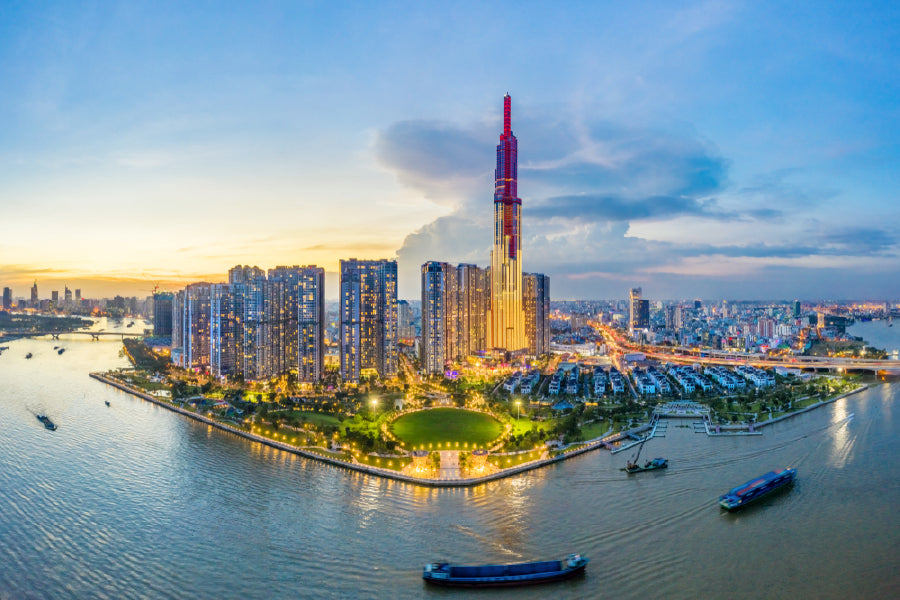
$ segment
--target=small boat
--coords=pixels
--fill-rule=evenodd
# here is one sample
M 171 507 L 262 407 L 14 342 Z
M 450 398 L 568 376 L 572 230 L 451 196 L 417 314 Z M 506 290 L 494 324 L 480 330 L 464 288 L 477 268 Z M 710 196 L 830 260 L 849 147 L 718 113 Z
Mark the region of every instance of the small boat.
M 110 402 L 109 401 L 105 401 L 106 406 L 108 407 L 110 406 Z
M 134 326 L 135 323 L 132 321 L 133 322 L 129 322 L 126 326 L 126 327 L 130 327 Z
M 664 469 L 668 467 L 668 461 L 664 458 L 656 458 L 647 461 L 643 466 L 637 465 L 639 464 L 629 462 L 624 469 L 629 474 L 630 474 L 659 469 Z
M 634 457 L 626 463 L 626 466 L 621 470 L 625 470 L 628 474 L 631 474 L 659 469 L 664 469 L 668 467 L 668 461 L 664 458 L 656 458 L 649 460 L 642 466 L 639 464 L 638 459 L 644 444 L 649 438 L 648 435 L 639 445 L 638 450 Z
M 430 563 L 424 567 L 423 578 L 428 582 L 443 586 L 464 587 L 490 587 L 513 586 L 544 583 L 567 579 L 584 572 L 588 559 L 578 554 L 570 554 L 561 560 L 509 564 L 470 566 L 459 566 L 444 562 Z
M 31 359 L 33 355 L 31 352 L 30 352 L 26 354 L 25 358 L 27 359 Z
M 36 418 L 43 423 L 46 429 L 53 431 L 57 430 L 57 426 L 45 415 L 39 415 L 36 415 Z
M 65 352 L 65 348 L 60 348 L 58 351 L 59 356 Z
M 732 489 L 719 498 L 719 503 L 722 508 L 731 511 L 741 508 L 793 482 L 797 470 L 790 468 L 785 468 L 778 471 L 772 471 Z

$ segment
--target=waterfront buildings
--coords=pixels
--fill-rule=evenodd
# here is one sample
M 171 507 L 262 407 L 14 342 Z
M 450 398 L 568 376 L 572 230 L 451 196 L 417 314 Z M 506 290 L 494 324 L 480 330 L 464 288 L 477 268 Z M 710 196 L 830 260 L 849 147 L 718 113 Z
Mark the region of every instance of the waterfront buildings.
M 8 287 L 3 287 L 3 296 L 2 305 L 3 309 L 7 310 L 11 309 L 12 305 L 12 290 Z
M 267 273 L 258 267 L 238 265 L 230 270 L 228 283 L 212 284 L 193 284 L 172 296 L 172 361 L 182 367 L 210 373 L 214 377 L 253 381 L 265 380 L 293 372 L 299 381 L 316 382 L 321 379 L 324 368 L 324 269 L 313 266 L 276 267 Z
M 526 341 L 529 355 L 538 356 L 550 353 L 550 284 L 548 276 L 541 274 L 525 274 L 523 278 L 524 291 L 523 296 L 525 332 Z
M 517 195 L 517 140 L 511 129 L 511 97 L 507 94 L 504 98 L 504 127 L 496 152 L 493 246 L 491 254 L 491 308 L 489 320 L 489 344 L 492 348 L 516 353 L 526 348 L 522 292 L 521 200 Z
M 347 382 L 358 382 L 362 374 L 375 373 L 382 377 L 392 377 L 396 375 L 398 366 L 398 313 L 397 290 L 397 262 L 390 260 L 364 260 L 351 259 L 340 261 L 340 369 L 342 379 Z

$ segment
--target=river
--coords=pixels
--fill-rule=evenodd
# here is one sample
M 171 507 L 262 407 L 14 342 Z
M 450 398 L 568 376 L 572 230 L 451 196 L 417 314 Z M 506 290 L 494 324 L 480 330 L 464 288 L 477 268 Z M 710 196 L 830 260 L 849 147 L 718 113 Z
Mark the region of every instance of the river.
M 693 432 L 688 421 L 670 420 L 666 435 L 645 445 L 645 456 L 668 456 L 670 469 L 628 477 L 620 471 L 628 455 L 596 451 L 550 467 L 469 489 L 429 489 L 368 476 L 283 453 L 212 429 L 90 379 L 87 372 L 127 366 L 119 341 L 59 340 L 14 340 L 0 358 L 0 598 L 414 598 L 431 597 L 548 598 L 885 598 L 899 595 L 900 478 L 897 404 L 900 384 L 882 385 L 766 429 L 761 437 L 710 438 Z M 420 578 L 422 564 L 440 558 L 467 563 L 508 562 L 561 556 L 577 550 L 592 559 L 583 578 L 548 586 L 513 590 L 462 592 L 425 586 Z M 799 469 L 795 486 L 734 515 L 719 510 L 716 500 L 722 492 L 768 470 L 789 465 Z M 33 415 L 46 411 L 60 429 L 47 432 Z M 99 323 L 108 331 L 125 324 Z

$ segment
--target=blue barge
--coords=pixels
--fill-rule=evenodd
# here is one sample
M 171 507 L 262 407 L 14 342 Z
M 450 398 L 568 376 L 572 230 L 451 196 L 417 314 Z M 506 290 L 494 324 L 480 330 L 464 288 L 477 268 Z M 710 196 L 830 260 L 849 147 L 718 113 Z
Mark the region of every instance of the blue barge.
M 445 586 L 466 587 L 493 587 L 538 584 L 567 579 L 584 572 L 588 559 L 578 554 L 570 554 L 561 560 L 510 564 L 471 566 L 458 566 L 443 562 L 432 563 L 425 566 L 423 572 L 423 579 L 431 583 Z
M 785 468 L 778 471 L 772 471 L 732 489 L 719 498 L 719 503 L 722 508 L 731 511 L 739 509 L 793 482 L 796 475 L 796 470 L 791 468 Z

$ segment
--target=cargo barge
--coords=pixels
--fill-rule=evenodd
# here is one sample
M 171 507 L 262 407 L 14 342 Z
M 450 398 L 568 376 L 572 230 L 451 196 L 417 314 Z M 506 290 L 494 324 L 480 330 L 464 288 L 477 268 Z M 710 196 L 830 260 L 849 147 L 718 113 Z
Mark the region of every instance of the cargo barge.
M 785 468 L 778 471 L 772 471 L 732 489 L 718 498 L 721 507 L 729 511 L 737 510 L 793 482 L 797 470 L 790 468 Z
M 444 562 L 431 563 L 424 567 L 423 578 L 428 582 L 438 585 L 460 587 L 490 587 L 515 586 L 546 583 L 570 578 L 584 572 L 588 559 L 578 554 L 570 554 L 561 560 L 508 564 L 473 566 L 459 566 Z

